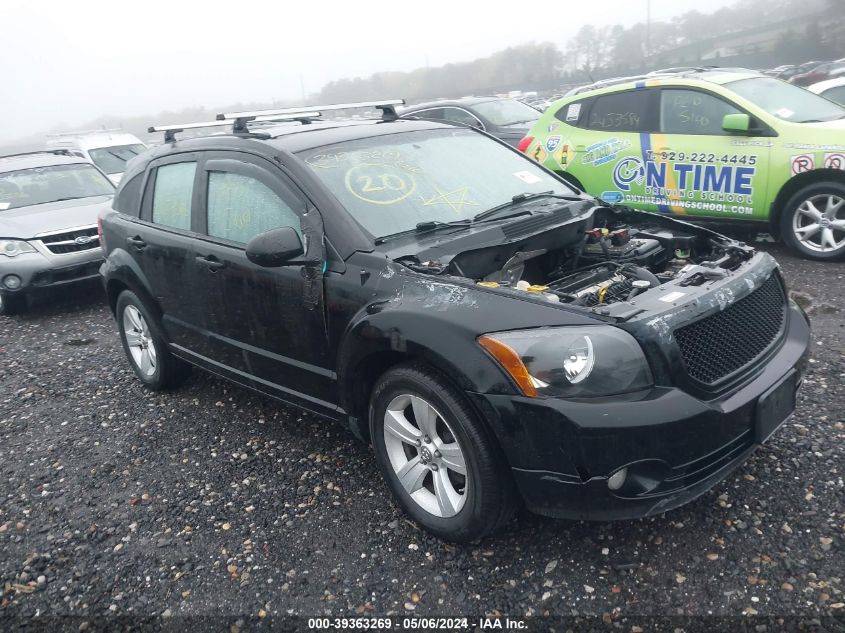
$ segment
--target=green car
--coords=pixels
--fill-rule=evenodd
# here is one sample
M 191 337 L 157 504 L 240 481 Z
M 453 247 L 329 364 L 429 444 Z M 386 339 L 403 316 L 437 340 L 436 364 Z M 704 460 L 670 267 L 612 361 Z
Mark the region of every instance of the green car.
M 740 225 L 750 231 L 763 230 L 780 237 L 799 254 L 812 259 L 831 260 L 845 257 L 845 107 L 797 87 L 754 72 L 733 72 L 709 70 L 625 82 L 561 99 L 550 106 L 519 144 L 519 149 L 546 167 L 561 174 L 574 185 L 610 203 L 618 203 L 649 211 L 686 216 L 691 220 Z

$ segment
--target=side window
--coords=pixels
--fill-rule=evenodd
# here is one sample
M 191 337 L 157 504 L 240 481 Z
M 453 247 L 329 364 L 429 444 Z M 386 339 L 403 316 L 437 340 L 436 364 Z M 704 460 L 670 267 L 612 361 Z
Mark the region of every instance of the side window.
M 586 127 L 587 118 L 585 115 L 592 101 L 589 99 L 566 104 L 555 113 L 555 117 L 559 120 L 564 122 L 571 126 L 582 127 Z
M 293 209 L 273 191 L 261 182 L 251 177 L 235 173 L 216 171 L 210 171 L 208 175 L 208 195 L 207 212 L 208 232 L 210 236 L 245 244 L 255 236 L 273 229 L 289 226 L 295 229 L 301 235 L 300 219 Z
M 156 173 L 152 205 L 152 222 L 180 229 L 189 230 L 191 226 L 191 211 L 194 179 L 196 171 L 196 162 L 184 162 L 158 166 Z
M 701 135 L 728 135 L 722 128 L 723 116 L 742 112 L 734 106 L 720 98 L 710 94 L 698 91 L 681 89 L 665 89 L 661 91 L 660 128 L 663 133 L 672 134 Z
M 628 90 L 596 97 L 590 109 L 586 125 L 587 129 L 617 132 L 634 132 L 649 131 L 649 106 L 651 91 L 642 89 Z
M 469 126 L 478 128 L 482 128 L 480 121 L 466 110 L 459 108 L 444 108 L 443 111 L 445 120 L 458 123 Z

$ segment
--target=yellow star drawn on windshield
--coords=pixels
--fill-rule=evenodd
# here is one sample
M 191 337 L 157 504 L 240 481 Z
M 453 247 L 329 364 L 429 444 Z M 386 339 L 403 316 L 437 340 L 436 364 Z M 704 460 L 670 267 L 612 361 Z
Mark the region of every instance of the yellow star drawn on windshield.
M 439 194 L 427 200 L 420 194 L 420 198 L 424 206 L 428 206 L 440 204 L 445 204 L 451 207 L 452 210 L 458 213 L 463 209 L 463 206 L 478 206 L 478 203 L 472 201 L 467 199 L 468 191 L 468 185 L 452 191 L 446 192 L 441 191 L 437 186 L 432 187 Z

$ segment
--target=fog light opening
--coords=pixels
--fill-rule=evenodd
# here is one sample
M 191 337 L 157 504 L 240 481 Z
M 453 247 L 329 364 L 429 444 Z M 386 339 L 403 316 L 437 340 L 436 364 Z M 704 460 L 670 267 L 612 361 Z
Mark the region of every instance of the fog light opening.
M 607 484 L 609 489 L 614 491 L 620 489 L 624 484 L 626 480 L 628 472 L 627 467 L 619 470 L 612 475 L 607 479 Z
M 16 290 L 20 288 L 22 283 L 21 278 L 16 275 L 8 275 L 3 278 L 3 285 L 8 289 L 12 290 Z

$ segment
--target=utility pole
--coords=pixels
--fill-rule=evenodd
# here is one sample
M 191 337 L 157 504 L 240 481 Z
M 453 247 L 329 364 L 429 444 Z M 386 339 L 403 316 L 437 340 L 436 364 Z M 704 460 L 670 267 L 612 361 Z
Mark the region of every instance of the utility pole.
M 646 22 L 646 57 L 650 59 L 651 53 L 651 0 L 646 0 L 647 17 Z
M 299 76 L 301 92 L 301 97 L 303 105 L 306 103 L 306 94 L 305 89 L 304 78 L 302 74 L 299 75 Z

